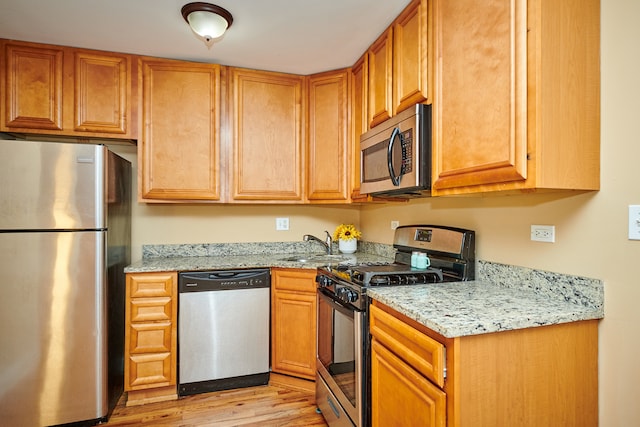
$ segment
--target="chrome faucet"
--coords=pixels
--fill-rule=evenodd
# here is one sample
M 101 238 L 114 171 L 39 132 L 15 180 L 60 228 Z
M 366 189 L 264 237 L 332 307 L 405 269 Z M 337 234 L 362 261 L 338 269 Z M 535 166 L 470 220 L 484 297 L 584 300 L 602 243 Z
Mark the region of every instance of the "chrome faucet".
M 303 241 L 309 241 L 311 240 L 316 241 L 324 246 L 327 254 L 330 255 L 332 254 L 332 240 L 331 236 L 329 232 L 325 230 L 326 235 L 326 239 L 327 240 L 323 241 L 315 236 L 309 234 L 305 234 L 303 237 Z

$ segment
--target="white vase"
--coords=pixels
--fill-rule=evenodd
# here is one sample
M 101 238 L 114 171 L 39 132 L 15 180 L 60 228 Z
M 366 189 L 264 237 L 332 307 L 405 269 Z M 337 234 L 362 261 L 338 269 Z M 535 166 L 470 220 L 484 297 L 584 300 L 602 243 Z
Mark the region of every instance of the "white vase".
M 357 248 L 357 239 L 351 239 L 347 240 L 343 239 L 339 239 L 339 248 L 340 252 L 347 254 L 350 254 L 355 252 Z

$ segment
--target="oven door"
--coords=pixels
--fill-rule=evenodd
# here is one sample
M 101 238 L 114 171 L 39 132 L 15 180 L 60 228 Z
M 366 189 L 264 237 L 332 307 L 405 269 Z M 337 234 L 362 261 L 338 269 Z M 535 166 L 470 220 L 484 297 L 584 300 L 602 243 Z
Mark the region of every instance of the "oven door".
M 317 404 L 323 412 L 330 426 L 343 424 L 345 420 L 340 420 L 340 409 L 344 410 L 355 426 L 363 426 L 363 406 L 364 398 L 363 379 L 364 327 L 366 326 L 364 313 L 353 308 L 343 305 L 319 289 L 318 294 L 317 353 L 317 374 L 332 394 L 327 394 L 327 402 L 318 400 Z M 335 396 L 340 408 L 336 407 L 331 395 Z

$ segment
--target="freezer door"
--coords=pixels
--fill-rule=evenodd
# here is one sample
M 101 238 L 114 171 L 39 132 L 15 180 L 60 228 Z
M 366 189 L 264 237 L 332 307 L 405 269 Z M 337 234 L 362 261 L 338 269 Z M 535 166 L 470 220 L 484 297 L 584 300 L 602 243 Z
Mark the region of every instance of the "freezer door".
M 0 233 L 0 420 L 0 424 L 12 426 L 46 426 L 102 418 L 107 413 L 105 335 L 104 256 L 105 232 L 72 232 Z
M 106 155 L 106 147 L 99 145 L 8 140 L 0 140 L 0 181 L 2 188 L 0 199 L 0 230 L 83 229 L 101 229 L 105 227 L 105 176 L 104 159 Z

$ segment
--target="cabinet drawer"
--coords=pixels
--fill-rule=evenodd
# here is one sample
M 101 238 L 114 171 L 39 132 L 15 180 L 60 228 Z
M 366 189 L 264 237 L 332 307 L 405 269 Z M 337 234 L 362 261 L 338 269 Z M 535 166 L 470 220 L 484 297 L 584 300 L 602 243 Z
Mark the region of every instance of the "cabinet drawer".
M 163 322 L 136 324 L 130 325 L 130 337 L 129 354 L 166 352 L 170 352 L 172 347 L 172 322 Z
M 281 290 L 303 292 L 316 293 L 316 284 L 315 280 L 316 274 L 316 270 L 303 269 L 299 270 L 293 270 L 287 269 L 283 270 L 273 269 L 273 285 L 276 290 Z
M 372 305 L 370 309 L 370 331 L 372 336 L 423 375 L 442 388 L 444 384 L 445 352 L 445 346 L 377 307 Z
M 172 292 L 175 273 L 151 273 L 147 274 L 142 274 L 128 275 L 129 279 L 128 283 L 129 289 L 129 296 L 132 298 L 143 298 L 164 297 L 168 297 L 172 296 Z
M 172 363 L 171 353 L 154 353 L 150 354 L 132 355 L 129 360 L 129 365 L 131 382 L 127 386 L 127 390 L 151 388 L 159 387 L 172 384 Z
M 162 298 L 137 298 L 130 301 L 131 315 L 130 322 L 136 322 L 165 321 L 170 321 L 172 312 L 172 299 L 169 297 L 164 297 Z

